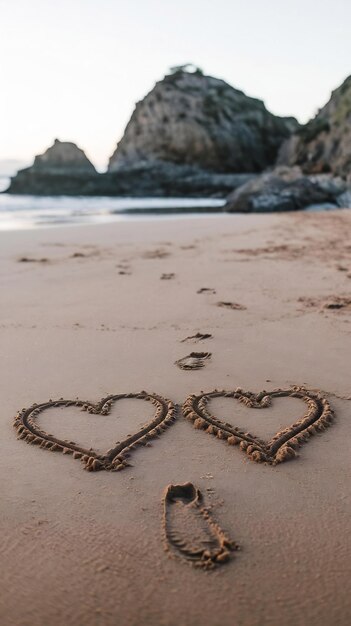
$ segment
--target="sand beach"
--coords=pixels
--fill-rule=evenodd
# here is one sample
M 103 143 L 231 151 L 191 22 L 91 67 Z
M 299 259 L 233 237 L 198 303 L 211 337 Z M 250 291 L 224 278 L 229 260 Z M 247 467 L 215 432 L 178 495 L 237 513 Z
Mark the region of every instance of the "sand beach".
M 350 415 L 351 279 L 350 210 L 321 213 L 290 213 L 271 215 L 230 215 L 134 220 L 119 223 L 0 232 L 1 457 L 1 550 L 0 621 L 5 626 L 234 626 L 345 626 L 351 622 L 350 575 Z M 284 432 L 275 455 L 262 458 L 265 442 Z M 216 390 L 229 392 L 207 397 L 207 404 L 196 404 L 193 397 Z M 36 438 L 23 429 L 24 418 L 29 426 L 47 434 Z M 21 409 L 50 402 L 48 406 L 25 416 Z M 234 432 L 239 432 L 237 445 L 227 445 Z M 291 444 L 293 424 L 298 424 L 297 440 Z M 191 411 L 182 412 L 182 406 L 190 396 Z M 313 424 L 303 422 L 307 405 Z M 283 396 L 270 393 L 278 389 L 287 391 Z M 304 398 L 293 397 L 297 387 Z M 290 450 L 279 458 L 279 449 Z M 200 414 L 189 416 L 195 406 Z M 171 488 L 191 483 L 193 487 Z

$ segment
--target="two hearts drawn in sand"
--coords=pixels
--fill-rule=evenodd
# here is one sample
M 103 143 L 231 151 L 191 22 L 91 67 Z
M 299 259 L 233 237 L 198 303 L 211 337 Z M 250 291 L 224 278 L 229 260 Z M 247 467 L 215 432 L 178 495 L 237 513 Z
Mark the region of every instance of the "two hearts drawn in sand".
M 156 394 L 143 391 L 139 393 L 109 395 L 96 404 L 79 400 L 53 400 L 24 409 L 17 414 L 14 424 L 19 438 L 53 451 L 59 450 L 81 460 L 85 469 L 89 471 L 103 470 L 118 471 L 128 466 L 128 458 L 137 446 L 148 445 L 150 440 L 161 435 L 178 417 L 179 406 Z M 234 391 L 215 391 L 188 396 L 182 407 L 183 417 L 190 420 L 195 427 L 226 441 L 231 445 L 238 445 L 254 461 L 275 465 L 296 455 L 296 449 L 313 434 L 325 430 L 333 420 L 333 412 L 327 399 L 302 387 L 293 387 L 289 389 L 280 389 L 256 394 L 238 389 Z M 210 510 L 204 505 L 201 492 L 191 482 L 183 485 L 168 485 L 163 500 L 164 507 L 163 526 L 165 549 L 170 555 L 205 569 L 211 569 L 228 561 L 232 552 L 240 549 L 212 518 Z M 155 407 L 154 417 L 134 434 L 128 436 L 104 454 L 100 454 L 92 448 L 88 450 L 72 441 L 63 440 L 47 433 L 39 427 L 36 420 L 46 410 L 53 407 L 69 408 L 76 407 L 95 415 L 108 415 L 114 403 L 127 398 L 151 402 Z M 208 407 L 210 400 L 219 397 L 232 398 L 255 410 L 269 407 L 275 398 L 290 397 L 302 400 L 308 406 L 305 415 L 288 427 L 274 435 L 270 441 L 266 441 L 221 420 L 210 412 Z M 188 518 L 186 528 L 190 529 L 190 537 L 179 523 L 177 511 Z
M 66 454 L 71 454 L 82 461 L 85 469 L 92 471 L 102 470 L 119 471 L 128 466 L 128 459 L 136 447 L 148 445 L 150 440 L 161 435 L 178 417 L 178 405 L 156 394 L 143 391 L 139 393 L 110 395 L 96 404 L 79 400 L 53 400 L 24 409 L 17 414 L 14 425 L 17 430 L 19 438 L 53 451 L 59 450 Z M 237 445 L 254 461 L 275 465 L 295 456 L 298 448 L 315 433 L 324 431 L 333 420 L 333 412 L 327 399 L 315 392 L 297 386 L 289 389 L 278 389 L 271 391 L 263 391 L 257 394 L 246 392 L 239 388 L 233 391 L 214 391 L 188 396 L 182 407 L 182 415 L 191 421 L 195 427 L 226 441 L 231 445 Z M 100 454 L 92 449 L 86 449 L 72 441 L 63 440 L 47 433 L 38 426 L 36 418 L 46 410 L 52 407 L 79 407 L 91 414 L 108 415 L 113 404 L 119 400 L 128 398 L 151 402 L 155 407 L 154 418 L 135 433 L 118 443 L 104 454 Z M 306 414 L 290 426 L 279 432 L 268 442 L 221 420 L 210 412 L 208 406 L 210 400 L 219 397 L 232 398 L 254 409 L 263 409 L 270 406 L 274 398 L 289 397 L 300 399 L 307 405 Z

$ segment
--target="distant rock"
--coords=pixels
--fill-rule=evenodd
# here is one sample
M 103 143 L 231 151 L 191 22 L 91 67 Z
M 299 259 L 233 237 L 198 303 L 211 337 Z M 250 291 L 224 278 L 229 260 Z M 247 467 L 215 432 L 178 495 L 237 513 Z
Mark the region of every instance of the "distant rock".
M 329 174 L 309 176 L 304 175 L 298 166 L 292 168 L 286 167 L 278 167 L 272 171 L 263 174 L 241 186 L 228 197 L 225 210 L 231 212 L 261 212 L 301 210 L 314 205 L 342 206 L 342 197 L 346 198 L 345 194 L 347 189 L 346 183 L 340 178 L 334 178 Z
M 8 192 L 16 194 L 55 195 L 65 195 L 88 194 L 93 191 L 98 175 L 95 168 L 83 151 L 76 144 L 69 142 L 62 142 L 56 139 L 53 145 L 41 155 L 36 156 L 33 165 L 20 171 L 12 178 Z
M 80 149 L 77 145 L 71 142 L 65 142 L 55 139 L 54 144 L 50 147 L 41 155 L 36 156 L 33 165 L 30 169 L 40 172 L 60 175 L 69 173 L 96 174 L 96 170 L 94 166 L 85 155 L 84 151 Z
M 180 68 L 159 82 L 145 98 L 137 104 L 123 136 L 109 162 L 109 172 L 118 172 L 122 167 L 125 171 L 130 165 L 155 163 L 156 168 L 161 162 L 196 166 L 205 170 L 220 173 L 260 172 L 274 163 L 281 145 L 299 126 L 295 118 L 280 118 L 268 112 L 262 101 L 247 96 L 222 80 L 205 75 L 199 70 L 191 73 Z
M 315 118 L 299 129 L 300 130 L 283 144 L 278 155 L 278 165 L 299 165 L 305 173 L 321 173 L 330 172 L 336 175 L 351 179 L 351 76 L 349 76 L 340 87 L 333 92 L 329 101 L 318 113 Z

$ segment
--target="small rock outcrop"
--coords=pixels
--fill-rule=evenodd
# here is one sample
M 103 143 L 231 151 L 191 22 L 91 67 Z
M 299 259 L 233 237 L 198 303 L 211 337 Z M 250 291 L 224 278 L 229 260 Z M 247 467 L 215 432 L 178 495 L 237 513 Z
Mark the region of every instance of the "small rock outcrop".
M 340 87 L 333 91 L 329 101 L 318 113 L 315 118 L 299 129 L 297 133 L 283 144 L 279 153 L 277 163 L 283 165 L 299 165 L 305 173 L 316 173 L 331 172 L 335 175 L 351 179 L 351 76 L 349 76 Z
M 301 210 L 316 205 L 340 206 L 345 207 L 347 184 L 340 178 L 334 178 L 329 174 L 305 176 L 299 167 L 278 167 L 273 171 L 263 174 L 241 186 L 228 197 L 225 210 L 231 212 L 261 212 Z
M 41 155 L 36 155 L 33 166 L 29 169 L 40 172 L 60 175 L 69 173 L 88 174 L 96 174 L 96 170 L 94 166 L 89 160 L 82 149 L 72 142 L 65 142 L 55 139 L 54 144 L 50 147 Z
M 123 136 L 109 162 L 109 172 L 116 172 L 131 165 L 146 163 L 170 163 L 196 166 L 205 170 L 220 173 L 260 172 L 275 162 L 280 145 L 300 126 L 294 118 L 282 118 L 275 116 L 268 111 L 262 101 L 248 96 L 219 79 L 203 75 L 200 70 L 191 73 L 180 68 L 160 81 L 144 99 L 137 104 Z
M 94 166 L 79 147 L 75 144 L 70 142 L 62 142 L 56 139 L 53 145 L 46 150 L 42 155 L 37 155 L 32 166 L 21 170 L 12 178 L 8 192 L 16 194 L 55 195 L 72 195 L 92 193 L 99 176 Z

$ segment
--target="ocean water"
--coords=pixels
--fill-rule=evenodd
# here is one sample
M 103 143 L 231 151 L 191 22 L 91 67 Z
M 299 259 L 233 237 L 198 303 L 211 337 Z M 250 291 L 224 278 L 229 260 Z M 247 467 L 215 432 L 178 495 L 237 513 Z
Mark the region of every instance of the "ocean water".
M 148 220 L 158 218 L 183 218 L 222 213 L 226 201 L 222 199 L 206 198 L 130 198 L 123 197 L 49 196 L 16 195 L 0 193 L 0 231 L 31 229 L 64 225 L 70 225 L 106 223 L 129 220 Z M 305 211 L 324 211 L 333 210 L 337 208 L 334 204 L 325 203 L 308 207 Z M 9 183 L 9 178 L 0 175 L 0 192 L 7 190 Z
M 220 213 L 225 203 L 224 199 L 152 198 L 85 197 L 12 195 L 4 193 L 0 193 L 0 230 L 32 229 L 41 227 L 82 224 L 107 223 L 124 220 L 153 219 L 157 216 L 165 218 L 176 215 L 187 216 L 204 213 Z M 0 191 L 4 190 L 8 187 L 9 179 L 4 177 L 0 177 Z

